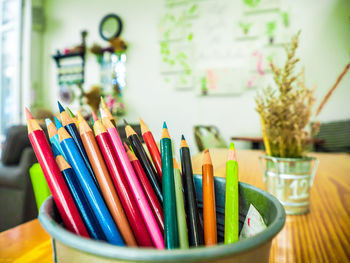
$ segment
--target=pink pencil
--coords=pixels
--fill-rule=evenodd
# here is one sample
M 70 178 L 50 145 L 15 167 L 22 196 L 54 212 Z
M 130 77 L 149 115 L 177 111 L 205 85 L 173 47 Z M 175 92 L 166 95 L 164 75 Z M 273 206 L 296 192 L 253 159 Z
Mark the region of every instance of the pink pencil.
M 103 111 L 100 111 L 104 126 L 105 126 L 112 142 L 114 148 L 117 153 L 117 157 L 121 165 L 134 196 L 136 200 L 144 221 L 153 242 L 156 248 L 161 249 L 165 248 L 164 244 L 164 240 L 160 229 L 149 205 L 145 195 L 140 184 L 131 164 L 125 150 L 122 142 L 118 133 L 116 129 L 111 122 L 107 117 Z

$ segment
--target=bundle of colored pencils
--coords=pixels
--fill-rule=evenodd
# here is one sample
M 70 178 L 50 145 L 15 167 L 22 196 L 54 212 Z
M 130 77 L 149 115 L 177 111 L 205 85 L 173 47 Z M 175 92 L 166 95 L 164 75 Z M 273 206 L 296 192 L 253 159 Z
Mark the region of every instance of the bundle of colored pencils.
M 43 131 L 27 108 L 26 111 L 29 137 L 36 155 L 52 193 L 53 198 L 66 228 L 80 236 L 104 241 L 121 246 L 131 246 L 154 247 L 158 249 L 184 249 L 204 245 L 211 246 L 217 244 L 217 232 L 213 167 L 208 149 L 204 152 L 203 165 L 203 215 L 201 219 L 197 204 L 197 199 L 194 185 L 190 151 L 187 143 L 183 135 L 180 146 L 181 170 L 173 154 L 172 141 L 165 121 L 159 149 L 151 131 L 140 118 L 142 137 L 147 147 L 144 147 L 139 136 L 130 125 L 126 125 L 126 133 L 129 144 L 123 144 L 116 128 L 116 122 L 102 99 L 101 101 L 100 120 L 94 112 L 91 127 L 79 112 L 75 115 L 67 107 L 66 111 L 59 102 L 60 120 L 56 117 L 54 123 L 47 118 L 46 123 L 49 136 L 50 146 Z M 238 168 L 233 144 L 231 144 L 227 164 L 227 173 L 225 215 L 225 244 L 238 241 Z

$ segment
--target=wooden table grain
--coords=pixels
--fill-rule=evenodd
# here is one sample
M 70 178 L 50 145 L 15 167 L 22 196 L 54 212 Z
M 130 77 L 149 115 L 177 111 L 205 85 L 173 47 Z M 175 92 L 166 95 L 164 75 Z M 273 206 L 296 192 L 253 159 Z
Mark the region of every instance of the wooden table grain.
M 320 162 L 310 194 L 310 212 L 305 215 L 295 215 L 287 216 L 285 226 L 273 241 L 270 256 L 270 263 L 299 262 L 350 262 L 350 154 L 313 153 L 309 155 L 319 158 Z M 244 150 L 246 151 L 237 151 L 237 157 L 239 165 L 239 180 L 251 184 L 260 188 L 265 189 L 262 174 L 262 170 L 259 164 L 259 156 L 263 154 L 261 151 Z M 225 176 L 225 162 L 228 151 L 225 149 L 211 149 L 210 151 L 214 167 L 214 174 L 217 176 Z M 201 173 L 202 153 L 193 158 L 193 167 L 194 173 Z
M 272 242 L 270 258 L 270 263 L 299 262 L 350 262 L 350 154 L 326 154 L 310 154 L 320 159 L 320 163 L 311 192 L 311 212 L 305 215 L 293 216 L 287 216 L 285 225 L 283 229 Z M 51 245 L 49 237 L 36 219 L 7 231 L 0 233 L 0 262 L 31 263 L 53 262 Z M 258 158 L 263 152 L 244 150 L 236 152 L 239 164 L 239 180 L 264 189 L 261 170 Z M 224 176 L 227 150 L 223 149 L 210 149 L 214 168 L 215 176 Z M 193 167 L 194 173 L 201 173 L 202 154 L 193 157 Z

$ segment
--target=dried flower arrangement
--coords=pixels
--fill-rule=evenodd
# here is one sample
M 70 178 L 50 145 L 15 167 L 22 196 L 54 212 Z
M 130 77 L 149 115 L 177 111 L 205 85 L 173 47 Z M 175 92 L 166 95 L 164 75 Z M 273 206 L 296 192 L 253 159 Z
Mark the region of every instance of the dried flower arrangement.
M 284 45 L 287 56 L 287 60 L 283 68 L 279 68 L 272 61 L 270 64 L 277 90 L 269 87 L 263 90 L 262 94 L 259 94 L 256 99 L 257 110 L 261 118 L 263 137 L 267 155 L 276 157 L 291 158 L 302 158 L 311 148 L 311 138 L 317 134 L 319 127 L 319 122 L 314 121 L 311 125 L 312 110 L 315 102 L 314 93 L 315 88 L 311 89 L 306 88 L 304 78 L 304 71 L 295 74 L 295 67 L 299 60 L 295 55 L 298 43 L 300 32 L 292 38 L 292 42 L 288 45 Z M 350 63 L 345 68 L 323 100 L 317 110 L 316 117 L 345 74 L 349 69 Z

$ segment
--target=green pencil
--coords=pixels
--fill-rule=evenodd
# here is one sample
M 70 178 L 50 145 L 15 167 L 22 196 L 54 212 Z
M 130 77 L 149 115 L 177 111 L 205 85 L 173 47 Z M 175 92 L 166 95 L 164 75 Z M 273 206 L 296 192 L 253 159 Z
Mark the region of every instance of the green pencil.
M 176 200 L 177 220 L 179 236 L 179 240 L 180 248 L 183 249 L 189 249 L 188 234 L 186 219 L 184 203 L 183 196 L 183 188 L 181 178 L 181 176 L 178 164 L 175 158 L 173 158 L 174 170 L 174 176 L 175 190 Z
M 161 155 L 162 177 L 163 206 L 164 220 L 164 227 L 165 247 L 168 249 L 174 249 L 179 247 L 179 242 L 177 221 L 176 206 L 174 175 L 173 160 L 171 141 L 166 124 L 165 122 L 164 122 L 161 140 L 160 141 Z
M 225 205 L 225 231 L 224 240 L 225 244 L 230 244 L 238 241 L 239 233 L 239 210 L 238 187 L 238 165 L 235 152 L 235 148 L 232 142 L 229 149 L 228 159 L 226 163 L 226 182 Z

